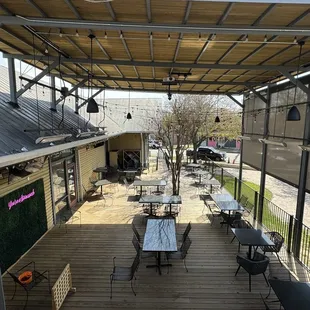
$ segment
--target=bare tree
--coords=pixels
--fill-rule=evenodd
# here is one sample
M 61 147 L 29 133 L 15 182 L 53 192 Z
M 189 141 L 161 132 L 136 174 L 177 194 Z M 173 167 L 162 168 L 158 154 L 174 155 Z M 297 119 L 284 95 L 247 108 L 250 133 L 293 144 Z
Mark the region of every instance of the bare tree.
M 167 110 L 162 111 L 161 116 L 154 122 L 157 127 L 157 137 L 163 142 L 163 147 L 166 151 L 165 156 L 171 171 L 172 179 L 172 195 L 178 195 L 180 188 L 180 175 L 184 153 L 188 146 L 190 139 L 189 122 L 186 111 L 187 107 L 185 96 L 181 96 L 175 95 L 172 101 L 168 103 Z

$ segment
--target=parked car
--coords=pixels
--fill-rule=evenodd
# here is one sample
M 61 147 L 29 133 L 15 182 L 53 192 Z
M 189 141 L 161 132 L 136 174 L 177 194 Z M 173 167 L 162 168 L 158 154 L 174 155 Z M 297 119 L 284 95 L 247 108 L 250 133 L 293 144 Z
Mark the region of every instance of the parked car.
M 227 156 L 225 152 L 221 152 L 217 150 L 212 147 L 208 147 L 202 146 L 198 148 L 197 153 L 197 159 L 200 159 L 204 160 L 207 158 L 211 159 L 209 160 L 220 161 L 225 161 Z M 188 156 L 193 156 L 193 150 L 191 149 L 187 149 L 186 154 Z
M 159 149 L 161 147 L 160 143 L 156 140 L 149 140 L 149 148 L 155 149 Z

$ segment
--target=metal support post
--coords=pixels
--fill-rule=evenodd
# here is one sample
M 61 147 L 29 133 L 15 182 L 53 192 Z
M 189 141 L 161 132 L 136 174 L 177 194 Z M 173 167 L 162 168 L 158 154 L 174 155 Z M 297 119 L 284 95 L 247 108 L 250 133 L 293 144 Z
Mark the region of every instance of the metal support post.
M 292 215 L 290 215 L 289 226 L 288 234 L 287 247 L 287 252 L 291 253 L 292 239 L 293 228 L 294 222 L 294 216 Z
M 2 272 L 1 271 L 1 267 L 0 269 L 0 310 L 5 310 L 6 308 L 5 302 L 5 298 L 3 288 L 2 275 L 1 277 Z
M 257 213 L 258 197 L 258 193 L 259 192 L 255 191 L 254 196 L 254 210 L 253 210 L 254 212 L 253 217 L 255 221 L 257 217 Z
M 56 103 L 56 98 L 55 81 L 55 76 L 52 76 L 50 77 L 51 81 L 51 105 L 50 110 L 56 112 L 57 112 Z
M 78 106 L 79 102 L 78 93 L 78 87 L 75 91 L 75 113 L 78 114 L 79 114 L 79 110 Z
M 267 144 L 263 143 L 262 157 L 261 168 L 261 173 L 259 197 L 259 201 L 257 219 L 259 223 L 262 223 L 263 215 L 264 196 L 265 190 L 266 171 L 267 151 Z M 266 110 L 264 124 L 264 136 L 265 138 L 268 134 L 269 128 L 269 123 L 270 103 L 270 99 L 271 97 L 270 92 L 270 88 L 268 87 L 267 91 Z
M 221 170 L 221 187 L 223 187 L 224 183 L 224 177 L 223 174 L 224 176 L 224 171 L 222 167 Z
M 305 198 L 307 179 L 308 166 L 309 158 L 309 151 L 302 150 L 301 159 L 299 178 L 299 184 L 297 197 L 296 218 L 297 219 L 296 224 L 294 228 L 293 241 L 293 251 L 298 258 L 300 253 L 301 248 L 302 230 L 304 211 Z M 306 119 L 304 127 L 304 134 L 303 145 L 308 145 L 310 141 L 310 122 L 306 120 L 310 119 L 310 104 L 307 104 L 305 119 Z M 307 99 L 310 100 L 310 95 L 308 95 Z
M 8 59 L 8 67 L 9 75 L 10 93 L 10 101 L 9 103 L 15 108 L 19 108 L 18 101 L 17 101 L 16 82 L 15 67 L 14 58 L 10 58 L 12 59 Z
M 234 198 L 236 201 L 237 196 L 236 198 L 237 194 L 237 188 L 238 184 L 238 180 L 235 176 L 234 183 Z
M 241 138 L 240 155 L 239 172 L 239 176 L 238 193 L 238 200 L 239 200 L 241 196 L 242 184 L 242 177 L 243 159 L 243 141 Z M 245 108 L 243 104 L 242 113 L 242 122 L 241 135 L 245 134 L 244 133 L 244 114 Z

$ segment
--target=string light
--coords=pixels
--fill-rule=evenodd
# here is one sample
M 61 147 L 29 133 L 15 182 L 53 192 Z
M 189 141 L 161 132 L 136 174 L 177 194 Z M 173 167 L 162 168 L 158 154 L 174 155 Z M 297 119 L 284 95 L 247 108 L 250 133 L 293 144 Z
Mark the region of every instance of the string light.
M 199 33 L 199 41 L 201 41 L 201 33 Z
M 45 52 L 47 55 L 48 53 L 48 49 L 46 45 Z
M 78 37 L 79 37 L 79 33 L 77 29 L 76 32 L 75 36 Z
M 297 43 L 297 37 L 295 35 L 294 40 L 294 41 L 292 42 Z
M 265 35 L 264 40 L 264 42 L 267 42 L 268 38 L 267 40 L 267 35 Z
M 63 37 L 63 34 L 61 30 L 59 30 L 59 37 Z
M 247 34 L 244 41 L 247 42 L 248 42 L 249 39 Z
M 168 35 L 168 41 L 170 41 L 171 40 L 170 33 Z
M 104 38 L 107 39 L 108 38 L 106 30 L 105 33 Z

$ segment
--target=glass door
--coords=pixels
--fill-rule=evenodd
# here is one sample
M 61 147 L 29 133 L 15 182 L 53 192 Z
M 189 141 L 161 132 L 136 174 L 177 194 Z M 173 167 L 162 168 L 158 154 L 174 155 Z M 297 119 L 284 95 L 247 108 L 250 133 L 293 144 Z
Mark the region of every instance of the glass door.
M 67 167 L 67 175 L 66 173 L 67 178 L 68 190 L 68 198 L 70 207 L 74 206 L 76 204 L 77 200 L 76 181 L 76 170 L 75 163 L 73 162 L 71 163 L 66 165 Z

